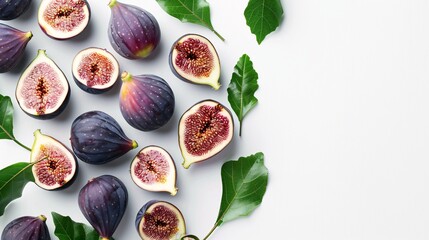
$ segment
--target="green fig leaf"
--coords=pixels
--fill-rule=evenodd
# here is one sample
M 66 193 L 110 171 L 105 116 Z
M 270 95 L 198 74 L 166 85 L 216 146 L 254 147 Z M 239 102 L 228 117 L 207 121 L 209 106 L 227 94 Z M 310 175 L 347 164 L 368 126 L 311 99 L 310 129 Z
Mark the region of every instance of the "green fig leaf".
M 258 102 L 258 100 L 254 95 L 258 88 L 259 88 L 257 80 L 258 80 L 258 74 L 253 67 L 253 64 L 248 55 L 244 54 L 239 60 L 236 65 L 234 71 L 233 75 L 227 90 L 228 94 L 228 100 L 233 110 L 236 114 L 238 118 L 240 123 L 240 127 L 239 134 L 241 137 L 242 129 L 242 122 L 245 116 L 249 111 L 255 107 Z
M 85 224 L 76 222 L 72 220 L 69 216 L 63 216 L 55 212 L 52 212 L 53 221 L 55 226 L 54 234 L 61 240 L 99 240 L 100 236 L 93 228 Z
M 34 177 L 32 173 L 31 166 L 34 164 L 30 163 L 21 162 L 9 166 L 5 168 L 0 170 L 0 217 L 4 214 L 5 209 L 8 204 L 14 200 L 22 196 L 23 189 L 28 182 L 35 182 Z
M 281 0 L 249 0 L 248 5 L 245 10 L 244 15 L 245 16 L 247 25 L 250 27 L 251 31 L 256 37 L 258 44 L 261 44 L 267 35 L 276 30 L 281 23 L 283 19 L 283 14 L 284 14 L 281 2 Z
M 246 157 L 241 157 L 236 161 L 230 161 L 225 163 L 222 167 L 221 171 L 223 190 L 222 199 L 218 217 L 216 222 L 216 226 L 219 226 L 223 223 L 231 221 L 242 216 L 247 216 L 255 210 L 261 203 L 267 188 L 268 180 L 268 170 L 264 164 L 264 154 L 260 152 Z
M 211 22 L 210 11 L 209 3 L 205 0 L 156 0 L 163 10 L 172 16 L 184 22 L 188 22 L 204 26 L 212 31 L 224 42 L 224 38 L 214 29 Z
M 13 132 L 13 106 L 10 97 L 0 95 L 0 139 L 7 139 L 12 140 L 14 139 Z

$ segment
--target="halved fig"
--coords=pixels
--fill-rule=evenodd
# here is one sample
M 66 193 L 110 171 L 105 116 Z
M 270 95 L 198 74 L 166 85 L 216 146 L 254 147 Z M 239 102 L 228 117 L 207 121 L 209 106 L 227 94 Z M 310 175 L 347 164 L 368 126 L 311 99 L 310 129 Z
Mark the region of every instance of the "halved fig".
M 169 202 L 152 200 L 148 202 L 141 208 L 136 217 L 135 224 L 140 237 L 143 240 L 174 240 L 179 239 L 186 234 L 186 230 L 185 221 L 182 214 L 178 208 Z
M 234 125 L 231 113 L 228 109 L 218 102 L 214 100 L 204 100 L 194 105 L 183 114 L 179 122 L 178 132 L 179 138 L 179 145 L 184 161 L 182 164 L 187 170 L 192 163 L 203 161 L 215 155 L 224 149 L 232 140 L 234 132 Z
M 24 51 L 28 43 L 32 38 L 33 35 L 32 32 L 24 32 L 12 27 L 5 24 L 0 24 L 0 73 L 8 72 L 17 65 L 17 64 L 22 58 L 24 54 Z
M 38 12 L 38 21 L 41 28 L 49 37 L 60 40 L 69 39 L 78 35 L 87 27 L 90 19 L 90 8 L 88 3 L 84 0 L 42 0 Z
M 176 169 L 174 161 L 170 154 L 164 149 L 158 146 L 148 146 L 144 148 L 136 155 L 131 164 L 131 176 L 136 185 L 145 190 L 157 192 L 169 192 L 173 196 L 177 194 L 176 181 Z
M 187 34 L 178 39 L 173 45 L 170 52 L 169 60 L 170 66 L 174 74 L 179 78 L 184 81 L 196 84 L 208 85 L 217 90 L 221 87 L 219 82 L 221 70 L 220 61 L 216 49 L 208 39 L 200 35 L 194 34 Z
M 49 119 L 57 116 L 64 110 L 68 103 L 70 96 L 70 87 L 67 78 L 54 61 L 47 56 L 45 50 L 39 50 L 37 56 L 22 74 L 18 82 L 15 95 L 18 103 L 21 108 L 26 114 L 39 119 Z
M 69 186 L 77 176 L 78 165 L 74 154 L 64 145 L 53 137 L 41 133 L 39 129 L 34 132 L 35 139 L 32 148 L 30 161 L 35 164 L 32 167 L 33 175 L 35 179 L 35 183 L 40 187 L 46 190 L 53 190 Z
M 159 44 L 161 36 L 161 33 L 159 25 L 155 17 L 147 11 L 139 7 L 123 3 L 116 0 L 111 0 L 109 6 L 111 9 L 111 16 L 108 29 L 110 43 L 116 52 L 122 56 L 129 59 L 140 59 L 148 57 L 152 54 Z
M 31 0 L 12 0 L 14 1 L 8 0 L 0 0 L 0 20 L 11 20 L 17 18 L 27 11 L 31 3 Z
M 119 64 L 115 57 L 111 53 L 104 49 L 92 47 L 93 48 L 88 48 L 79 52 L 75 57 L 72 64 L 72 72 L 74 80 L 79 87 L 86 92 L 96 94 L 103 93 L 111 89 L 119 76 Z
M 51 240 L 48 228 L 46 224 L 46 218 L 43 214 L 37 217 L 27 216 L 20 217 L 14 220 L 7 224 L 3 231 L 1 236 L 1 240 Z

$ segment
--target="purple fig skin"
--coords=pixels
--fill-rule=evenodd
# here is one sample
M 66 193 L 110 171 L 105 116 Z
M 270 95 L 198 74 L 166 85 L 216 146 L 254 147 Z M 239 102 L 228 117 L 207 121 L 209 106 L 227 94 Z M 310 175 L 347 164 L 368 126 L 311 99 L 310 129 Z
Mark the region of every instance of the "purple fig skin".
M 150 131 L 155 130 L 165 125 L 171 118 L 174 112 L 175 104 L 175 98 L 172 90 L 165 80 L 155 75 L 143 75 L 133 76 L 127 72 L 123 72 L 121 77 L 123 82 L 120 94 L 120 106 L 121 112 L 126 121 L 133 127 L 142 131 Z
M 111 9 L 111 15 L 108 32 L 110 42 L 115 51 L 125 58 L 132 59 L 140 59 L 145 58 L 152 54 L 159 44 L 161 36 L 160 28 L 158 22 L 152 14 L 138 7 L 121 3 L 115 0 L 111 0 L 109 6 Z
M 89 180 L 87 184 L 80 190 L 78 200 L 79 208 L 85 217 L 103 239 L 110 239 L 118 226 L 125 212 L 128 201 L 128 193 L 126 188 L 122 181 L 115 177 L 110 175 L 103 175 L 96 178 Z
M 12 1 L 0 0 L 0 20 L 11 20 L 17 18 L 27 11 L 30 5 L 31 1 L 32 0 L 16 0 Z
M 51 240 L 50 236 L 49 231 L 45 222 L 47 218 L 42 215 L 38 217 L 25 216 L 16 219 L 9 223 L 4 229 L 1 236 L 1 240 Z
M 24 51 L 28 43 L 31 39 L 33 35 L 32 32 L 24 32 L 15 28 L 0 23 L 0 73 L 9 72 L 19 61 L 23 56 Z

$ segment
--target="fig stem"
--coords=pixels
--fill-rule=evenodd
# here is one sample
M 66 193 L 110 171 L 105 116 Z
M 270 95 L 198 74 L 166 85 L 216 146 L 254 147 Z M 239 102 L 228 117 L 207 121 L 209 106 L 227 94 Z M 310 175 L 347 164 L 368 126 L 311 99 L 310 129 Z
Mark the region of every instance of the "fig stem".
M 20 142 L 11 134 L 2 126 L 0 124 L 0 129 L 8 136 L 10 140 L 14 141 L 16 143 L 20 146 L 31 152 L 31 148 L 30 148 L 26 146 Z
M 117 1 L 115 0 L 111 0 L 108 5 L 110 8 L 114 7 L 116 5 Z
M 217 222 L 210 231 L 203 239 L 203 240 L 207 240 L 219 225 L 218 224 Z

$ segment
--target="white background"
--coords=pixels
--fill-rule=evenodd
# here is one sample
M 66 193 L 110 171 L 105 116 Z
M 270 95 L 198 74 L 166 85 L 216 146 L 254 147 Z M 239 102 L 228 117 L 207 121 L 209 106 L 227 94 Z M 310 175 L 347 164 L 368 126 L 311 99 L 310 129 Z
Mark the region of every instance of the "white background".
M 0 75 L 0 93 L 12 96 L 20 73 L 35 55 L 38 48 L 45 48 L 48 54 L 64 71 L 69 78 L 72 89 L 71 101 L 64 113 L 56 119 L 47 121 L 35 120 L 23 114 L 14 99 L 15 113 L 15 135 L 28 146 L 33 142 L 32 132 L 39 128 L 69 145 L 70 124 L 81 113 L 91 110 L 102 110 L 115 117 L 130 138 L 137 140 L 141 147 L 151 144 L 162 145 L 172 154 L 178 167 L 178 195 L 174 197 L 164 194 L 147 192 L 138 188 L 128 174 L 130 161 L 137 149 L 114 162 L 101 166 L 88 165 L 80 161 L 80 174 L 74 185 L 64 191 L 46 192 L 31 183 L 26 187 L 22 198 L 9 205 L 0 220 L 0 228 L 19 216 L 46 214 L 52 234 L 54 230 L 50 212 L 55 211 L 81 222 L 86 221 L 78 208 L 76 195 L 89 178 L 110 173 L 121 178 L 128 188 L 130 199 L 126 214 L 115 234 L 116 239 L 139 239 L 134 227 L 134 217 L 140 207 L 150 199 L 160 199 L 172 202 L 182 210 L 187 222 L 188 232 L 203 237 L 215 222 L 221 197 L 220 168 L 224 161 L 264 151 L 270 174 L 268 190 L 261 206 L 249 217 L 227 223 L 215 232 L 211 239 L 300 239 L 304 240 L 401 239 L 429 239 L 428 147 L 429 139 L 429 2 L 425 0 L 406 1 L 402 0 L 293 0 L 283 1 L 286 17 L 280 29 L 270 36 L 259 46 L 246 25 L 243 13 L 248 1 L 210 1 L 213 25 L 227 40 L 223 43 L 210 31 L 195 25 L 181 23 L 163 12 L 155 1 L 143 0 L 126 1 L 151 11 L 159 21 L 162 31 L 161 45 L 154 57 L 147 60 L 130 61 L 116 55 L 123 69 L 135 74 L 150 73 L 160 75 L 168 81 L 175 92 L 177 103 L 174 116 L 167 126 L 153 132 L 140 132 L 130 127 L 121 116 L 118 104 L 119 84 L 106 95 L 90 95 L 79 89 L 72 80 L 70 68 L 73 57 L 79 50 L 92 46 L 103 47 L 113 52 L 107 37 L 108 19 L 110 15 L 108 1 L 90 0 L 92 15 L 90 26 L 80 37 L 66 41 L 57 41 L 50 39 L 40 31 L 36 21 L 37 1 L 33 1 L 31 8 L 23 17 L 7 23 L 23 30 L 33 30 L 34 36 L 26 50 L 26 58 L 18 68 L 10 73 Z M 242 138 L 237 135 L 231 145 L 219 155 L 209 161 L 193 166 L 187 171 L 182 168 L 176 133 L 178 118 L 189 107 L 202 99 L 213 98 L 229 106 L 226 91 L 235 63 L 243 53 L 249 54 L 259 75 L 258 106 L 245 118 Z M 216 46 L 222 61 L 222 88 L 217 92 L 205 86 L 196 86 L 179 81 L 170 71 L 167 59 L 170 46 L 179 36 L 190 32 L 198 33 L 208 37 Z M 1 167 L 20 161 L 27 161 L 30 153 L 9 141 L 0 141 Z

